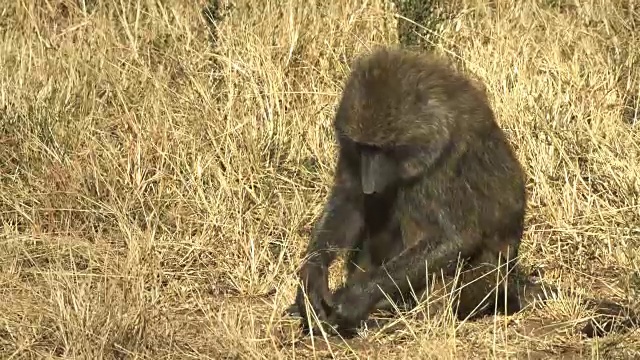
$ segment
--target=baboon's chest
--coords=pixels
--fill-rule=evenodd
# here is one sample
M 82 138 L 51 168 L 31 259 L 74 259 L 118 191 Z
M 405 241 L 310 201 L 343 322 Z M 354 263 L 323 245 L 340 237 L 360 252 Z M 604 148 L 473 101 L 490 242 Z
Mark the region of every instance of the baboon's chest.
M 395 194 L 390 192 L 391 193 L 375 194 L 368 195 L 364 197 L 365 223 L 369 234 L 374 235 L 389 228 L 390 224 L 394 221 L 395 211 Z

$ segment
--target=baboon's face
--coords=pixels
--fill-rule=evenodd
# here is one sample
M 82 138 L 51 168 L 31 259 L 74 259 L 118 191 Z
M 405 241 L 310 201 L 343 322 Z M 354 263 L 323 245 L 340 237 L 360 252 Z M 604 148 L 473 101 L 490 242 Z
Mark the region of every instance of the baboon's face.
M 421 156 L 424 152 L 420 147 L 407 145 L 397 146 L 377 146 L 355 143 L 355 154 L 358 158 L 362 190 L 364 194 L 382 193 L 391 186 L 396 186 L 409 181 L 419 176 L 422 172 L 422 167 Z

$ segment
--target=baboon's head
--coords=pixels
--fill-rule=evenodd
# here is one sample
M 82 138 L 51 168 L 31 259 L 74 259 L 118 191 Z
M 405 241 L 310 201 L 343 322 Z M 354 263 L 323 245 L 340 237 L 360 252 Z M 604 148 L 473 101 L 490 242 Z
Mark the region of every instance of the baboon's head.
M 435 59 L 431 63 L 407 51 L 380 49 L 367 56 L 357 59 L 353 65 L 350 77 L 347 79 L 334 124 L 335 129 L 343 155 L 349 157 L 353 170 L 358 169 L 361 179 L 362 189 L 365 194 L 380 193 L 390 187 L 411 181 L 421 175 L 426 167 L 424 160 L 430 150 L 429 145 L 435 132 L 433 126 L 441 126 L 446 130 L 449 119 L 441 107 L 443 95 L 431 89 L 438 89 L 441 76 L 433 76 L 433 72 L 441 70 L 443 65 Z

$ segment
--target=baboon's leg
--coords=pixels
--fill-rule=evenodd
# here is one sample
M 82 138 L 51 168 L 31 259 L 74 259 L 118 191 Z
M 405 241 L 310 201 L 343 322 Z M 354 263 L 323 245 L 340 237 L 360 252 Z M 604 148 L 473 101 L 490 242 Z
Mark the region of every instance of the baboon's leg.
M 454 305 L 454 310 L 460 320 L 475 318 L 498 313 L 512 314 L 520 310 L 517 285 L 513 278 L 514 274 L 509 274 L 506 264 L 494 264 L 476 260 L 467 264 L 461 273 L 459 277 L 456 301 Z M 512 265 L 510 271 L 516 270 Z M 484 260 L 490 256 L 483 256 Z
M 621 305 L 609 300 L 598 300 L 591 298 L 582 298 L 582 304 L 594 312 L 594 318 L 591 319 L 582 327 L 581 332 L 588 337 L 602 336 L 613 331 L 624 331 L 640 325 L 640 317 L 629 307 Z M 528 275 L 523 273 L 520 268 L 514 268 L 507 279 L 508 290 L 507 297 L 507 314 L 512 314 L 520 311 L 527 307 L 546 302 L 547 300 L 556 298 L 561 291 L 558 287 L 535 278 L 540 277 L 532 274 Z M 499 305 L 504 305 L 504 303 L 499 303 Z
M 520 226 L 512 226 L 513 233 L 508 233 L 496 235 L 493 240 L 486 241 L 487 247 L 476 254 L 465 264 L 465 268 L 460 277 L 459 301 L 457 311 L 458 319 L 471 319 L 497 313 L 512 314 L 520 310 L 517 275 L 518 275 L 517 254 L 517 245 L 509 239 L 519 239 L 522 231 Z

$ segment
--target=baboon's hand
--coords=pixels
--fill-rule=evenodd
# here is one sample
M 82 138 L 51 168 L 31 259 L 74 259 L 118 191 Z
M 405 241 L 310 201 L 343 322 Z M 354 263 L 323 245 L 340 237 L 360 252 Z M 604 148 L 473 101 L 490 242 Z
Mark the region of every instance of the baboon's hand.
M 298 306 L 296 302 L 293 303 L 284 310 L 283 316 L 300 316 L 300 312 L 298 308 Z
M 300 287 L 297 292 L 295 304 L 288 309 L 296 308 L 301 318 L 303 332 L 308 333 L 310 324 L 313 326 L 316 321 L 316 317 L 320 322 L 324 322 L 328 321 L 332 306 L 332 302 L 331 293 L 328 286 L 328 280 L 321 269 L 305 269 L 304 274 L 309 276 L 303 276 L 303 279 L 307 279 L 305 288 Z M 305 303 L 305 298 L 308 299 L 308 304 Z
M 330 323 L 337 326 L 339 332 L 344 336 L 349 336 L 353 335 L 360 324 L 367 319 L 369 308 L 369 297 L 365 294 L 356 286 L 343 286 L 336 291 L 333 296 L 333 311 L 329 320 Z

